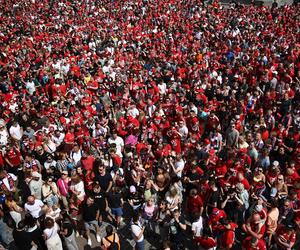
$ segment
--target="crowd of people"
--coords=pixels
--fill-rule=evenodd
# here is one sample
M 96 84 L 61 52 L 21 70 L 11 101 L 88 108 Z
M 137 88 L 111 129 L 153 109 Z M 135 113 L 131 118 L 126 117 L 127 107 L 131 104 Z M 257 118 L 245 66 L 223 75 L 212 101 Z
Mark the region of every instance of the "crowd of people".
M 145 244 L 145 239 L 154 239 L 156 249 L 235 249 L 256 250 L 273 249 L 284 250 L 299 249 L 300 215 L 300 104 L 300 7 L 296 5 L 277 7 L 235 5 L 224 8 L 216 0 L 208 4 L 198 0 L 134 0 L 128 1 L 106 0 L 19 0 L 2 0 L 0 6 L 0 209 L 0 241 L 3 247 L 9 249 L 13 240 L 17 249 L 77 250 L 83 247 L 78 245 L 78 237 L 85 237 L 87 244 L 108 249 L 126 249 L 123 241 L 132 240 L 138 250 L 150 249 Z M 125 228 L 132 236 L 127 239 L 119 232 Z

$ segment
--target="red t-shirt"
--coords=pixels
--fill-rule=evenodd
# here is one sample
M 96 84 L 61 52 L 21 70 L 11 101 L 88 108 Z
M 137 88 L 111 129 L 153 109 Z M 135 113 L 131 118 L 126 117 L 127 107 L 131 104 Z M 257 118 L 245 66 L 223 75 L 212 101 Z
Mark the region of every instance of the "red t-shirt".
M 201 207 L 203 207 L 203 203 L 201 198 L 198 194 L 196 197 L 189 197 L 187 203 L 187 209 L 189 213 L 195 213 L 200 212 Z
M 217 244 L 216 240 L 210 237 L 206 238 L 202 237 L 198 237 L 194 240 L 199 243 L 202 248 L 206 249 L 210 249 L 217 246 Z
M 21 163 L 21 156 L 20 152 L 16 149 L 11 149 L 6 153 L 5 158 L 14 166 L 12 167 L 16 167 L 20 165 Z
M 233 244 L 235 240 L 235 229 L 238 227 L 236 223 L 231 222 L 230 225 L 231 228 L 229 229 L 225 229 L 225 231 L 222 236 L 221 239 L 222 245 L 226 248 Z
M 84 158 L 84 157 L 81 158 L 81 162 L 84 170 L 92 170 L 93 168 L 93 164 L 95 160 L 93 156 L 88 156 Z
M 248 237 L 244 240 L 242 244 L 244 249 L 247 250 L 266 250 L 266 245 L 264 241 L 265 240 L 259 239 L 258 238 L 258 242 L 256 246 L 252 246 L 251 243 L 251 239 L 252 237 L 250 236 Z

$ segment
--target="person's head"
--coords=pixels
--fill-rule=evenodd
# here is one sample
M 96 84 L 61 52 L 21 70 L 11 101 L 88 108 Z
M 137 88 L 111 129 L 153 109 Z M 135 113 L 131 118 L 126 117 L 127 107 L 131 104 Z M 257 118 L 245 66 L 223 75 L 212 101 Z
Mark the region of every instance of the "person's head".
M 106 229 L 106 233 L 108 237 L 109 236 L 113 234 L 113 227 L 111 225 L 107 225 L 105 231 Z
M 196 189 L 191 189 L 189 193 L 190 197 L 196 197 L 198 192 L 197 191 Z
M 35 202 L 35 197 L 31 195 L 27 198 L 27 203 L 31 205 L 33 205 Z
M 169 241 L 164 241 L 163 244 L 163 250 L 171 250 L 172 248 L 172 243 Z
M 26 226 L 25 222 L 26 221 L 22 220 L 17 224 L 17 229 L 20 230 L 24 230 Z
M 278 174 L 277 181 L 280 183 L 284 183 L 284 176 L 280 174 L 279 176 Z
M 45 185 L 52 185 L 53 181 L 53 178 L 51 177 L 47 177 L 45 183 Z
M 285 200 L 283 206 L 285 210 L 286 208 L 286 210 L 291 208 L 291 204 L 290 200 L 287 199 Z
M 62 171 L 61 173 L 61 177 L 62 179 L 66 179 L 68 176 L 68 171 Z
M 46 217 L 44 222 L 45 228 L 49 229 L 53 228 L 53 227 L 55 223 L 55 221 L 50 217 Z
M 177 209 L 175 209 L 172 213 L 173 218 L 179 218 L 180 214 L 180 211 Z
M 31 227 L 35 226 L 36 222 L 36 221 L 33 216 L 29 213 L 26 213 L 24 217 L 24 222 L 26 226 Z
M 252 218 L 252 222 L 255 224 L 259 224 L 261 221 L 261 217 L 259 213 L 255 212 L 254 214 L 253 212 Z
M 140 217 L 140 215 L 138 211 L 136 211 L 133 215 L 132 220 L 135 224 L 136 223 L 139 221 Z
M 241 183 L 237 183 L 236 185 L 236 189 L 238 193 L 242 193 L 245 189 L 243 184 Z
M 76 174 L 77 175 L 73 175 L 71 178 L 71 181 L 76 184 L 78 184 L 81 180 L 80 176 Z
M 93 192 L 96 193 L 100 193 L 101 189 L 101 188 L 98 182 L 97 182 L 93 184 Z
M 90 205 L 94 204 L 94 198 L 95 197 L 89 196 L 86 201 L 86 203 L 88 206 L 92 206 Z

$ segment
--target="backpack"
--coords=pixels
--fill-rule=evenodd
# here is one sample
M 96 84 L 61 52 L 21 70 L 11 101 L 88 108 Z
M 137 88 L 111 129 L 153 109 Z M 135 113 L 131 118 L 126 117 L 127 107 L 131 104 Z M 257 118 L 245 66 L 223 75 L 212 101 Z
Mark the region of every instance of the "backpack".
M 111 240 L 109 240 L 106 236 L 105 238 L 110 244 L 110 246 L 106 249 L 111 250 L 119 250 L 119 246 L 117 242 L 115 242 L 115 232 L 114 234 L 112 242 Z

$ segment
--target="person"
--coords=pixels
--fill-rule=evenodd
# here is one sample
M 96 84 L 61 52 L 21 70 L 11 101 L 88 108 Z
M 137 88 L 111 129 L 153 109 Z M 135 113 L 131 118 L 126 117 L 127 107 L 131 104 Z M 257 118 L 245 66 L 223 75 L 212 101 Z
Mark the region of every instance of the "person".
M 268 249 L 266 247 L 265 241 L 264 243 L 263 239 L 258 239 L 254 237 L 248 236 L 250 237 L 248 237 L 243 241 L 243 245 L 242 249 L 245 250 L 250 250 L 255 249 L 260 250 L 264 250 Z
M 108 205 L 111 209 L 111 212 L 114 217 L 116 227 L 119 228 L 120 226 L 121 221 L 123 213 L 123 204 L 124 202 L 122 196 L 117 187 L 113 187 L 110 193 L 108 193 L 107 197 Z
M 191 229 L 193 233 L 193 237 L 194 241 L 195 242 L 197 243 L 199 239 L 203 234 L 203 217 L 198 213 L 199 214 L 195 214 L 195 220 L 192 224 Z
M 82 218 L 84 223 L 85 233 L 87 238 L 87 242 L 90 247 L 92 244 L 92 242 L 90 236 L 90 230 L 92 229 L 96 231 L 96 238 L 97 242 L 100 242 L 101 241 L 100 234 L 100 230 L 98 224 L 99 215 L 100 215 L 99 209 L 97 205 L 94 201 L 94 197 L 90 196 L 89 196 L 83 204 L 82 209 Z
M 40 200 L 34 198 L 36 197 L 32 196 L 29 196 L 27 200 L 27 202 L 24 207 L 26 212 L 29 212 L 35 219 L 39 218 L 41 214 L 41 210 L 44 205 L 44 203 Z
M 58 196 L 58 191 L 57 186 L 55 182 L 53 182 L 53 178 L 52 177 L 48 177 L 42 186 L 42 195 L 45 203 L 49 206 L 57 205 L 59 201 Z
M 106 235 L 103 239 L 102 237 L 102 243 L 103 249 L 114 250 L 119 250 L 121 249 L 119 236 L 118 235 L 117 233 L 113 231 L 113 227 L 111 225 L 107 225 L 105 231 L 106 231 Z
M 98 174 L 96 175 L 94 180 L 98 182 L 101 188 L 101 190 L 105 191 L 107 193 L 111 190 L 113 183 L 111 175 L 107 172 L 105 168 L 100 161 L 96 161 L 95 165 L 97 166 L 98 170 Z
M 173 243 L 174 241 L 175 249 L 183 249 L 184 247 L 184 241 L 185 237 L 184 236 L 184 232 L 187 228 L 185 221 L 183 217 L 178 209 L 175 209 L 172 213 L 172 218 L 169 223 L 169 229 L 170 239 Z
M 71 180 L 68 176 L 68 171 L 62 171 L 61 174 L 61 176 L 57 181 L 58 194 L 60 198 L 65 209 L 68 209 L 68 205 L 69 187 L 70 183 L 71 185 Z
M 46 244 L 48 250 L 63 250 L 62 243 L 58 233 L 59 229 L 58 225 L 57 224 L 52 218 L 48 217 L 46 217 L 44 222 L 45 224 L 45 228 L 43 232 L 43 236 L 45 240 Z
M 136 244 L 135 247 L 136 250 L 144 250 L 145 248 L 144 235 L 145 227 L 142 223 L 140 219 L 141 219 L 140 214 L 137 212 L 135 212 L 132 219 L 131 228 L 131 233 L 132 231 L 133 238 Z
M 5 204 L 8 209 L 11 216 L 15 223 L 15 225 L 19 225 L 18 224 L 22 219 L 22 215 L 23 209 L 18 205 L 14 199 L 13 200 L 12 194 L 10 194 L 6 196 L 6 199 Z
M 66 246 L 67 250 L 79 250 L 79 248 L 76 241 L 74 227 L 72 223 L 72 219 L 69 216 L 66 211 L 63 211 L 60 213 L 62 217 L 61 219 L 62 219 L 60 231 L 60 235 L 62 235 Z
M 279 229 L 274 236 L 275 241 L 278 248 L 281 249 L 286 249 L 284 250 L 293 249 L 291 248 L 295 245 L 296 239 L 295 225 L 293 223 L 289 223 Z
M 18 222 L 17 226 L 13 231 L 13 238 L 17 248 L 18 249 L 30 250 L 35 247 L 35 244 L 29 236 L 25 229 L 26 225 L 25 224 L 22 220 Z

